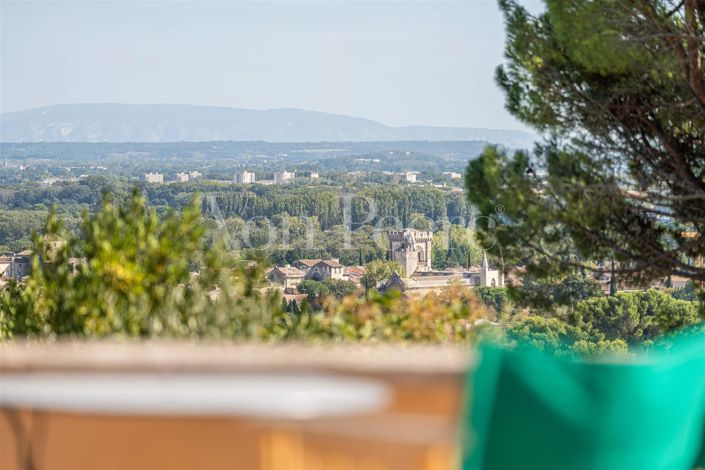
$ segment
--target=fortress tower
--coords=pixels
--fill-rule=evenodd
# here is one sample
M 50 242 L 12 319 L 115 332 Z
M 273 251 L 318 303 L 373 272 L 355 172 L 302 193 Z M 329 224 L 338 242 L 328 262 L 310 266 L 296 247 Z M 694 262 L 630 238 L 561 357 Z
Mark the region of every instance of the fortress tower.
M 407 278 L 418 271 L 430 271 L 432 268 L 431 260 L 432 242 L 433 235 L 431 231 L 423 231 L 412 229 L 404 229 L 387 232 L 389 255 L 389 260 L 398 262 L 404 270 L 404 274 Z

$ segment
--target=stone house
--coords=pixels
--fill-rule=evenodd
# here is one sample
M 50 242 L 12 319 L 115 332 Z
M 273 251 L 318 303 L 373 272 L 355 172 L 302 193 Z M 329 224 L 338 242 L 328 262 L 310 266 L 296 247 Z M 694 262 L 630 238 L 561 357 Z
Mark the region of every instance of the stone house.
M 309 269 L 306 274 L 306 279 L 310 279 L 318 281 L 323 281 L 329 279 L 344 280 L 344 266 L 337 259 L 328 259 L 326 260 L 321 260 Z
M 267 277 L 274 284 L 281 285 L 286 293 L 295 293 L 298 285 L 305 279 L 306 273 L 298 268 L 291 266 L 287 266 L 281 267 L 277 266 L 270 271 Z

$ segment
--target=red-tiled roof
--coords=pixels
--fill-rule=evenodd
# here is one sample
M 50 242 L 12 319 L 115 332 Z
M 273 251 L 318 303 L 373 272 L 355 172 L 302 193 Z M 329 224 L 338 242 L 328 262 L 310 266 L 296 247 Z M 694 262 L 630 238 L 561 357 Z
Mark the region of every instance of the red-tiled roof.
M 321 260 L 320 262 L 332 268 L 340 268 L 345 266 L 343 265 L 337 261 L 333 260 Z
M 305 265 L 309 267 L 311 267 L 317 264 L 322 260 L 320 259 L 301 259 L 294 262 L 296 263 Z
M 299 269 L 294 267 L 288 266 L 284 266 L 286 267 L 276 267 L 275 269 L 285 274 L 286 276 L 291 277 L 301 277 L 305 276 L 305 273 Z
M 295 300 L 300 303 L 300 302 L 304 300 L 307 296 L 306 294 L 290 294 L 284 293 L 283 296 L 287 301 Z
M 366 269 L 362 266 L 347 266 L 345 270 L 346 274 L 347 274 L 351 276 L 356 276 L 358 277 L 364 275 Z

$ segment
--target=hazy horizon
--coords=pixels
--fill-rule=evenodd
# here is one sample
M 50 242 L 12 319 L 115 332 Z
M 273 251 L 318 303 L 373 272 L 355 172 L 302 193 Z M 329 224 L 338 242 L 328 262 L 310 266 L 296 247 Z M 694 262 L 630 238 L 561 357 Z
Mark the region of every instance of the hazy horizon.
M 350 2 L 62 2 L 20 2 L 3 0 L 1 25 L 0 112 L 6 113 L 59 104 L 90 103 L 142 104 L 180 104 L 265 110 L 292 108 L 366 118 L 394 127 L 413 125 L 527 130 L 504 109 L 504 97 L 494 82 L 494 68 L 503 61 L 504 29 L 496 1 Z
M 153 106 L 157 107 L 162 106 L 205 108 L 242 110 L 245 111 L 260 111 L 264 112 L 275 111 L 300 111 L 309 113 L 320 113 L 346 117 L 356 119 L 370 120 L 382 125 L 393 128 L 416 127 L 428 127 L 470 129 L 505 130 L 530 133 L 534 133 L 532 129 L 524 127 L 514 128 L 480 127 L 482 126 L 436 126 L 419 123 L 397 126 L 391 125 L 365 116 L 351 115 L 343 113 L 335 113 L 323 110 L 317 110 L 301 108 L 245 108 L 234 106 L 204 105 L 189 103 L 127 103 L 105 102 L 86 102 L 82 103 L 58 103 L 11 111 L 0 110 L 0 114 L 8 114 L 19 113 L 54 107 L 69 107 L 89 105 L 99 106 L 104 105 L 111 106 L 115 105 L 120 106 Z

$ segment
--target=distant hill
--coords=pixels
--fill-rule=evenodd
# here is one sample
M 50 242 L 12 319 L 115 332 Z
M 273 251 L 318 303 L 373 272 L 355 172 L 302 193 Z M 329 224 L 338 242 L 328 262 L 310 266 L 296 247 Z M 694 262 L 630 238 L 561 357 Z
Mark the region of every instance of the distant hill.
M 525 131 L 421 126 L 392 127 L 367 119 L 334 114 L 293 109 L 254 110 L 234 108 L 184 105 L 82 104 L 67 104 L 37 108 L 24 111 L 0 114 L 0 142 L 183 142 L 228 141 L 309 142 L 416 141 L 483 141 L 515 148 L 529 147 L 535 137 Z

